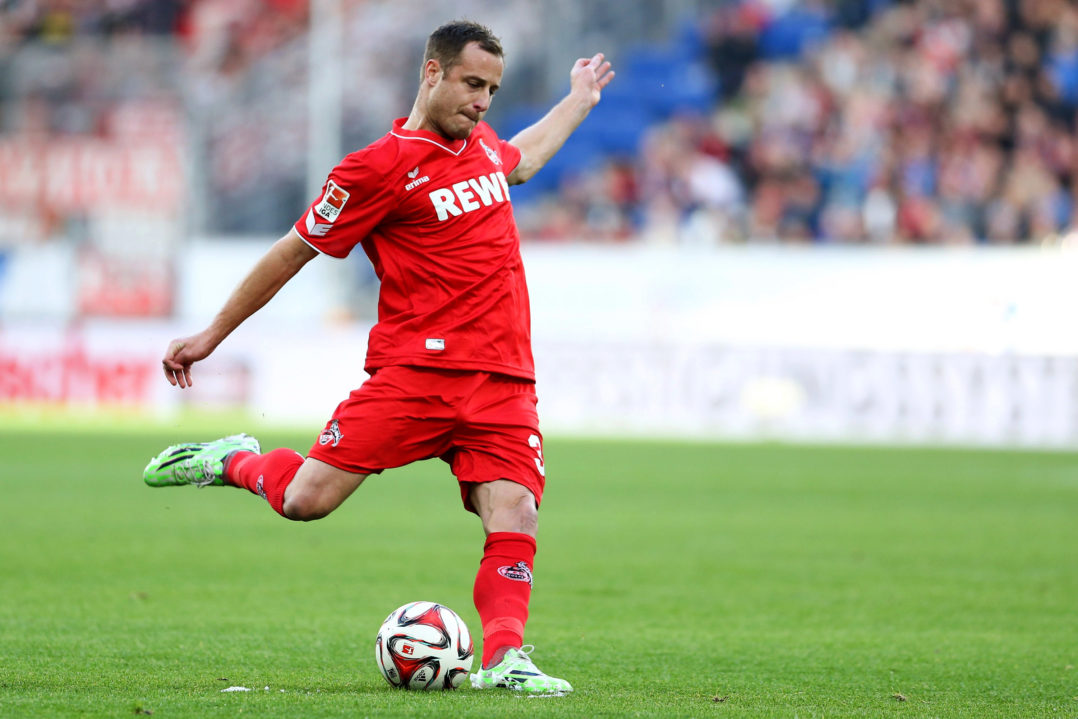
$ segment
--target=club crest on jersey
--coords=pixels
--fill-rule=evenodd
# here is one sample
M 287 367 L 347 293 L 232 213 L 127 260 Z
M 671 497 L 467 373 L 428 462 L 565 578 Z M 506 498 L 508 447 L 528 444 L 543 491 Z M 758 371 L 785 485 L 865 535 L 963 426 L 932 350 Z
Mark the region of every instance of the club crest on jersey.
M 521 561 L 514 565 L 499 567 L 497 571 L 502 576 L 511 580 L 525 582 L 532 586 L 533 584 L 533 577 L 531 571 L 525 562 Z
M 338 420 L 334 419 L 330 424 L 321 434 L 319 438 L 319 444 L 323 446 L 332 442 L 332 446 L 335 448 L 344 436 L 340 430 Z
M 480 137 L 479 142 L 480 146 L 482 147 L 493 164 L 500 166 L 503 164 L 498 153 L 493 150 L 486 145 Z
M 348 200 L 350 196 L 349 192 L 343 189 L 330 179 L 327 184 L 321 201 L 314 207 L 314 211 L 322 218 L 331 223 L 336 221 Z

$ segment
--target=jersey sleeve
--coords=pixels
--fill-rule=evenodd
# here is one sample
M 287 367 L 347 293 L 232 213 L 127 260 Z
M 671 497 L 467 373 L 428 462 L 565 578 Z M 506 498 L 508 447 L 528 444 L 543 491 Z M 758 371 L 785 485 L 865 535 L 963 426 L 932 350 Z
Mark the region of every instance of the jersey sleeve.
M 331 172 L 318 199 L 314 201 L 294 226 L 296 231 L 307 243 L 320 252 L 338 258 L 346 257 L 385 217 L 397 202 L 391 186 L 360 152 L 349 156 Z
M 499 146 L 499 153 L 502 159 L 504 167 L 504 173 L 507 177 L 515 170 L 519 163 L 521 158 L 521 151 L 516 146 L 512 145 L 509 141 L 498 138 Z

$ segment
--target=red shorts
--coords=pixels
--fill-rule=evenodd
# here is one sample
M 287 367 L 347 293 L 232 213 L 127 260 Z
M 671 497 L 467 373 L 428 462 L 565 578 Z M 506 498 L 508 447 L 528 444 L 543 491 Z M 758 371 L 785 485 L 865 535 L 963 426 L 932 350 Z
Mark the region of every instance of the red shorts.
M 466 508 L 475 512 L 468 499 L 471 484 L 506 479 L 526 486 L 540 503 L 546 480 L 533 382 L 493 373 L 406 366 L 383 367 L 339 405 L 308 455 L 342 470 L 368 474 L 438 456 L 449 464 L 460 485 L 462 499 Z

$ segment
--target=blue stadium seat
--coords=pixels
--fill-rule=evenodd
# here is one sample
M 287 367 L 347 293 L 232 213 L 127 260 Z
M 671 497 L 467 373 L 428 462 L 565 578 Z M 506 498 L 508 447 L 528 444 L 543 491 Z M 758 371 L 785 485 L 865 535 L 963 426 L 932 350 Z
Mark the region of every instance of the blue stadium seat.
M 566 175 L 602 164 L 605 158 L 636 155 L 647 128 L 684 112 L 708 113 L 716 106 L 719 96 L 719 83 L 704 61 L 705 45 L 697 25 L 688 21 L 680 25 L 674 42 L 667 45 L 641 45 L 629 49 L 617 63 L 617 78 L 604 92 L 602 101 L 540 173 L 525 185 L 513 190 L 514 203 L 524 204 L 557 187 Z M 541 118 L 545 109 L 519 108 L 498 121 L 498 131 L 504 137 L 509 137 Z
M 763 56 L 769 59 L 790 59 L 800 57 L 806 49 L 828 37 L 832 29 L 832 19 L 829 12 L 821 8 L 809 8 L 795 6 L 787 12 L 774 19 L 764 28 L 759 37 L 759 48 Z
M 617 80 L 622 86 L 621 90 L 640 99 L 657 120 L 688 110 L 706 113 L 717 103 L 719 86 L 716 78 L 698 52 L 690 52 L 692 45 L 667 47 L 642 47 L 632 50 L 626 57 L 624 72 L 620 72 Z
M 1057 52 L 1050 54 L 1045 63 L 1046 73 L 1059 92 L 1062 99 L 1068 104 L 1072 106 L 1078 105 L 1078 51 L 1072 51 L 1066 54 Z

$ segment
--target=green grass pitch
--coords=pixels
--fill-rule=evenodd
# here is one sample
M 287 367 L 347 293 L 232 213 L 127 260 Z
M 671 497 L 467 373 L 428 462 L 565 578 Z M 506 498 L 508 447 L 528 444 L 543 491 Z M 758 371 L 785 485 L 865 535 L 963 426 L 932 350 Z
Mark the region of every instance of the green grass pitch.
M 373 636 L 386 613 L 409 600 L 445 602 L 479 632 L 470 589 L 483 542 L 479 520 L 461 510 L 455 482 L 440 461 L 427 462 L 372 478 L 336 514 L 309 524 L 286 522 L 252 494 L 229 488 L 147 488 L 139 477 L 147 459 L 169 443 L 197 438 L 190 432 L 59 432 L 52 427 L 0 430 L 0 717 L 524 717 L 1078 717 L 1078 454 L 753 445 L 604 442 L 549 438 L 546 449 L 549 484 L 542 512 L 529 637 L 538 666 L 571 680 L 577 692 L 561 698 L 529 698 L 502 692 L 407 693 L 388 688 L 373 663 Z M 263 447 L 307 448 L 314 434 L 262 433 Z M 222 693 L 234 685 L 253 691 Z

